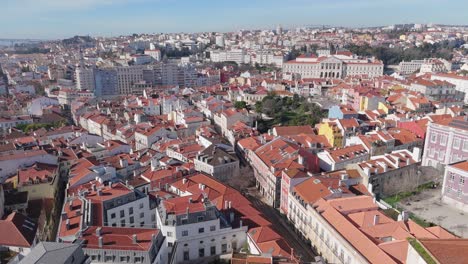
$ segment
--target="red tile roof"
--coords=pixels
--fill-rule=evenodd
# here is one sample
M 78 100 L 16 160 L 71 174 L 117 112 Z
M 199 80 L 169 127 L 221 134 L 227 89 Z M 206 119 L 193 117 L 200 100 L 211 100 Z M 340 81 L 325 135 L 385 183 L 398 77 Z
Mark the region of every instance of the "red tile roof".
M 34 221 L 19 213 L 14 212 L 7 216 L 5 220 L 0 220 L 0 245 L 10 247 L 22 247 L 29 248 L 32 246 L 34 239 L 36 235 L 37 225 Z

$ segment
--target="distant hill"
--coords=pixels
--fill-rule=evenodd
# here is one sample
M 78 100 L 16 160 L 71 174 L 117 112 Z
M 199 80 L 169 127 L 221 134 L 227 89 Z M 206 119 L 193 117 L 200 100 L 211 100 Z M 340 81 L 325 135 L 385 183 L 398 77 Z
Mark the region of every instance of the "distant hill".
M 95 43 L 95 39 L 89 36 L 74 36 L 74 37 L 66 39 L 63 39 L 62 42 L 65 45 L 72 45 L 89 44 L 93 44 Z

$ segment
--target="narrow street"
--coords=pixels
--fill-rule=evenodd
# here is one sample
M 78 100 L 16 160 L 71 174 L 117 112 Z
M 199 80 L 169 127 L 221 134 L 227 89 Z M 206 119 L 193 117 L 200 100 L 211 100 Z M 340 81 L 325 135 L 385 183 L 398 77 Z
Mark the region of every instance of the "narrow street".
M 287 242 L 294 250 L 294 254 L 302 263 L 313 262 L 316 255 L 311 247 L 307 243 L 307 242 L 301 239 L 300 235 L 295 232 L 292 227 L 288 224 L 286 219 L 281 216 L 279 211 L 275 209 L 264 203 L 255 188 L 250 188 L 246 197 L 250 200 L 255 207 L 264 214 L 265 218 L 269 220 L 272 224 L 274 230 L 278 232 Z

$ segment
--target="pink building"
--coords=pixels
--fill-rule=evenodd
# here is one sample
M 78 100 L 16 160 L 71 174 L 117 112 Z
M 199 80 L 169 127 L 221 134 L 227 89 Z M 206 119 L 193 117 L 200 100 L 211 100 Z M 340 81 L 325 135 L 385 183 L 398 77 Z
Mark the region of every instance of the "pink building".
M 452 164 L 446 166 L 443 183 L 442 194 L 442 200 L 446 203 L 462 210 L 468 213 L 468 182 L 466 185 L 464 181 L 468 181 L 468 162 L 466 159 L 465 161 L 459 162 Z
M 431 166 L 442 171 L 445 165 L 468 159 L 468 121 L 466 115 L 453 118 L 449 118 L 431 123 L 428 126 L 425 141 L 424 151 L 422 163 L 423 166 Z

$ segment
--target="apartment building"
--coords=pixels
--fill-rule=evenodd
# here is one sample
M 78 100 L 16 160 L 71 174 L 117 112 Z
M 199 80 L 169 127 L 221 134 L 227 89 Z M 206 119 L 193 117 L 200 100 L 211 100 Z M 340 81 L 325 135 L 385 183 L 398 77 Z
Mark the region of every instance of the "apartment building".
M 468 159 L 468 122 L 465 116 L 458 116 L 460 117 L 447 118 L 434 122 L 428 124 L 424 146 L 424 152 L 422 162 L 422 166 L 431 166 L 443 172 L 445 165 Z
M 349 169 L 356 169 L 360 174 L 362 178 L 362 184 L 367 187 L 367 189 L 377 197 L 384 197 L 393 195 L 399 192 L 410 191 L 429 181 L 425 176 L 418 173 L 418 167 L 421 161 L 421 150 L 418 148 L 414 148 L 413 152 L 406 150 L 400 150 L 390 153 L 371 157 L 370 159 L 356 164 L 351 164 L 346 167 Z
M 460 92 L 464 94 L 464 104 L 468 103 L 468 76 L 462 76 L 451 73 L 436 73 L 431 75 L 431 80 L 436 80 L 445 81 L 455 85 L 455 89 Z
M 81 243 L 84 253 L 89 256 L 91 263 L 131 263 L 154 264 L 163 264 L 168 263 L 166 249 L 165 238 L 159 230 L 147 228 L 131 228 L 109 227 L 102 227 L 92 226 L 83 231 L 78 241 Z
M 468 183 L 464 184 L 468 179 L 468 161 L 464 160 L 466 161 L 462 161 L 450 164 L 446 166 L 443 180 L 442 193 L 442 200 L 443 202 L 461 210 L 468 213 Z
M 239 160 L 234 152 L 229 153 L 229 152 L 214 144 L 212 144 L 204 150 L 198 153 L 194 160 L 195 170 L 205 173 L 212 176 L 217 179 L 222 180 L 228 180 L 235 177 L 239 177 Z
M 367 160 L 370 156 L 368 152 L 363 145 L 351 145 L 353 146 L 342 147 L 344 148 L 332 149 L 328 150 L 328 149 L 318 153 L 317 155 L 319 159 L 319 166 L 322 171 L 331 171 L 343 169 L 348 165 Z

